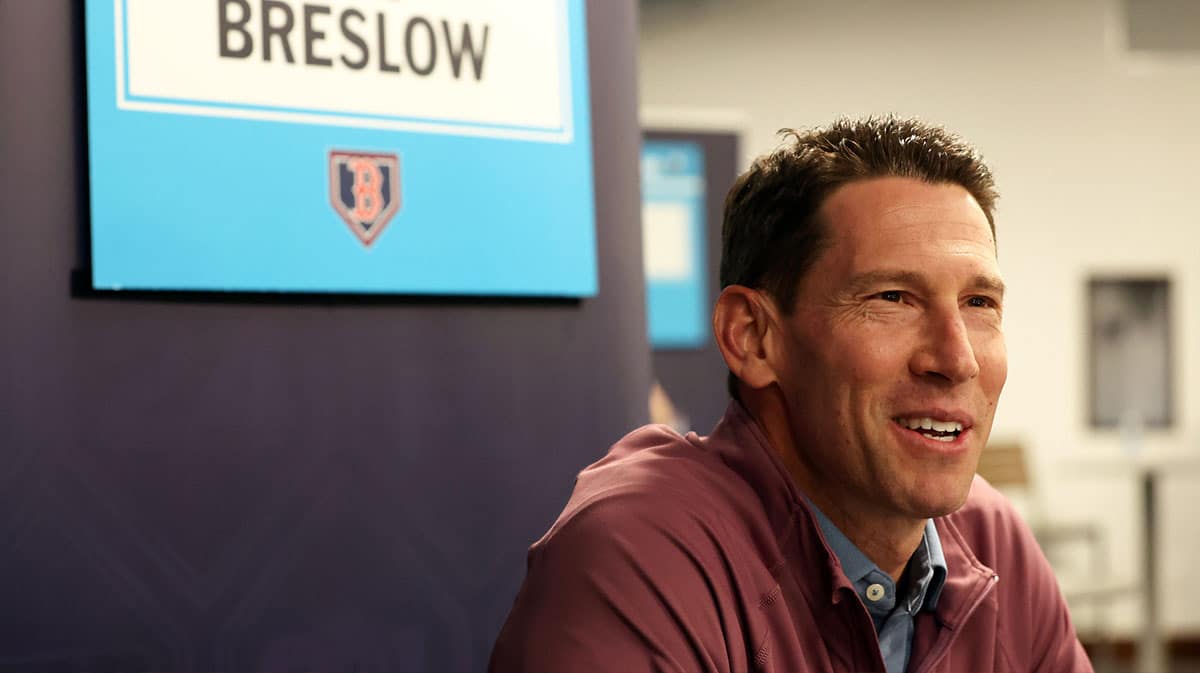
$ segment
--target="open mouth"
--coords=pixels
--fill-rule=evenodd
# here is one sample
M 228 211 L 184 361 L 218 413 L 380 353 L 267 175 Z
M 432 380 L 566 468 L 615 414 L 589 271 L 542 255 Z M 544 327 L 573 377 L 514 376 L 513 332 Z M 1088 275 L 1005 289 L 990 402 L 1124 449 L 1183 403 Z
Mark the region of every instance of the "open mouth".
M 895 422 L 908 430 L 916 432 L 932 440 L 944 442 L 953 442 L 964 430 L 963 424 L 955 421 L 941 421 L 926 417 L 896 418 Z

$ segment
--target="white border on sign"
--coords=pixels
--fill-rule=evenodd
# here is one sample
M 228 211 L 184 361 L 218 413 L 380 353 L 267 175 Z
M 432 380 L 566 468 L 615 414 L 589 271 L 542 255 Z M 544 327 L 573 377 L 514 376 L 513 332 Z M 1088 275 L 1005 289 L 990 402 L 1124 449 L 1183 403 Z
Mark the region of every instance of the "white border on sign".
M 453 124 L 397 118 L 393 119 L 375 118 L 302 111 L 256 109 L 212 104 L 165 103 L 131 100 L 126 97 L 124 0 L 114 0 L 115 71 L 117 108 L 122 110 L 319 125 L 323 125 L 473 137 L 483 137 L 548 143 L 569 144 L 574 138 L 572 55 L 570 48 L 570 23 L 566 0 L 558 2 L 561 47 L 564 57 L 560 71 L 560 80 L 563 93 L 560 97 L 562 118 L 565 122 L 561 129 L 548 130 L 514 127 L 496 127 L 463 123 Z

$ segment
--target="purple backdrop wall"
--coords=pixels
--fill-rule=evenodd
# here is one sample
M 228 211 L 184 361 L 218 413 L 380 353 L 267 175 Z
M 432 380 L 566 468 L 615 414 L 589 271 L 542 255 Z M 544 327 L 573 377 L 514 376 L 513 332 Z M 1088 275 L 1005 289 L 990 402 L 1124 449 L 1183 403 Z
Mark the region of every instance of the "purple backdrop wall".
M 635 91 L 636 7 L 633 0 L 588 2 L 601 295 L 578 305 L 366 304 L 271 304 L 72 298 L 67 280 L 79 257 L 84 188 L 80 4 L 69 0 L 0 0 L 0 551 L 0 670 L 388 670 L 461 671 L 481 669 L 524 572 L 525 548 L 544 531 L 565 501 L 575 473 L 628 429 L 645 421 L 650 358 L 645 336 L 637 176 L 639 134 Z

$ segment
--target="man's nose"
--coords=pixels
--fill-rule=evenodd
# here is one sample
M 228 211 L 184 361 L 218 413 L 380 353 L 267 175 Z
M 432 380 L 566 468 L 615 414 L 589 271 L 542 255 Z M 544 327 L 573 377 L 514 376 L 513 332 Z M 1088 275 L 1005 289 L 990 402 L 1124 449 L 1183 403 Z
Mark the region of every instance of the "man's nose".
M 910 370 L 918 376 L 938 378 L 953 383 L 961 383 L 975 378 L 980 370 L 967 327 L 960 310 L 956 307 L 952 309 L 931 309 L 927 314 L 920 345 L 915 352 L 910 363 Z

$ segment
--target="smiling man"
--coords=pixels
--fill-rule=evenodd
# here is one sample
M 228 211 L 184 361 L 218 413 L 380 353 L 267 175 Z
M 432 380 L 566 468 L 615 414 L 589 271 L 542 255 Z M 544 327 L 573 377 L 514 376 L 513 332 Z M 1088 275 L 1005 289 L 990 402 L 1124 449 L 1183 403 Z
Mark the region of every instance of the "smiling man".
M 1005 499 L 974 473 L 1006 378 L 1007 362 L 1002 329 L 1004 287 L 997 263 L 993 214 L 996 193 L 991 173 L 973 149 L 942 128 L 890 118 L 838 121 L 826 128 L 790 133 L 783 147 L 757 160 L 732 188 L 726 200 L 719 299 L 712 318 L 716 340 L 729 369 L 730 408 L 709 436 L 681 435 L 654 425 L 630 433 L 581 475 L 559 521 L 530 550 L 527 577 L 493 653 L 492 671 L 985 671 L 1066 673 L 1091 670 L 1051 570 L 1028 529 Z

